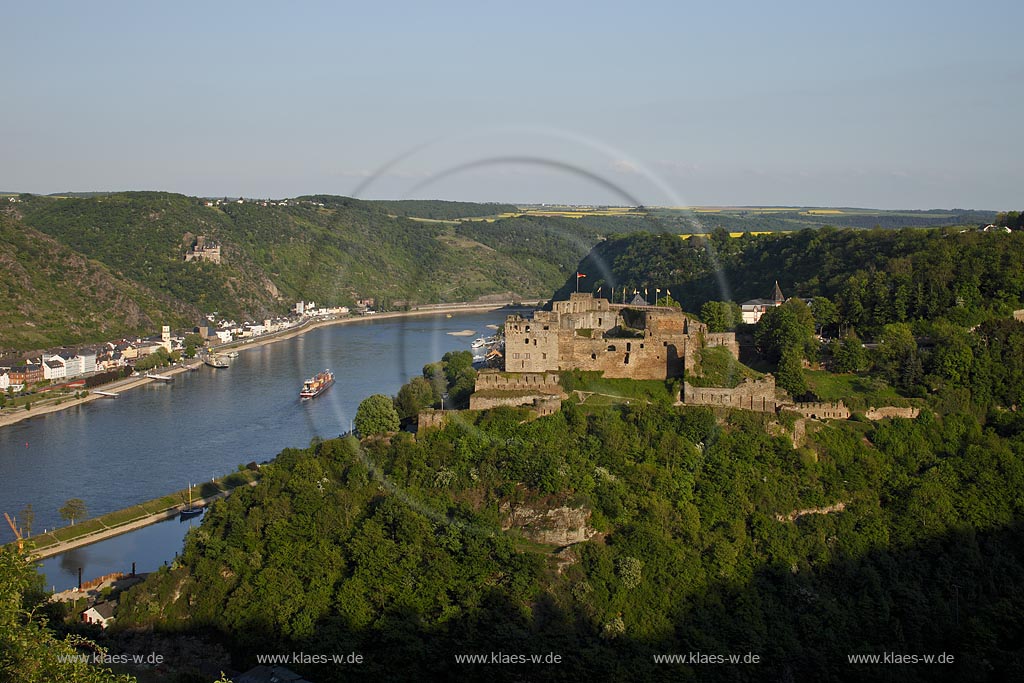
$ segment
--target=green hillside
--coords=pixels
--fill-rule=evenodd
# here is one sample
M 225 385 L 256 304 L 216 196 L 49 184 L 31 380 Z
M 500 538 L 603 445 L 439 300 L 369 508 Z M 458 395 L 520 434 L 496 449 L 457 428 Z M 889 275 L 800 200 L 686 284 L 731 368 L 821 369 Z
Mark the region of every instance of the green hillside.
M 46 235 L 19 223 L 10 216 L 0 214 L 0 351 L 15 349 L 31 349 L 92 339 L 110 339 L 142 330 L 154 331 L 162 323 L 185 324 L 194 319 L 197 311 L 182 303 L 114 273 L 104 264 L 86 257 Z
M 5 315 L 11 325 L 0 343 L 6 349 L 30 349 L 51 344 L 101 340 L 110 332 L 152 332 L 157 320 L 189 325 L 202 313 L 213 311 L 242 320 L 286 311 L 297 299 L 344 305 L 371 295 L 386 308 L 408 304 L 471 300 L 485 294 L 506 293 L 543 298 L 567 277 L 577 263 L 603 235 L 592 222 L 518 218 L 460 223 L 418 220 L 391 215 L 403 210 L 421 217 L 489 215 L 510 206 L 445 202 L 370 202 L 335 196 L 306 196 L 282 202 L 223 202 L 207 207 L 207 200 L 162 192 L 126 192 L 83 197 L 44 197 L 25 195 L 8 207 L 9 227 L 0 241 L 0 250 L 21 266 L 0 273 L 0 286 L 10 291 Z M 96 267 L 118 282 L 123 301 L 94 293 L 78 273 L 53 274 L 16 240 L 14 235 L 47 235 L 47 244 Z M 222 263 L 185 262 L 184 255 L 200 236 L 221 246 Z M 22 272 L 52 274 L 37 286 L 24 288 Z M 44 321 L 44 311 L 67 309 L 67 316 Z

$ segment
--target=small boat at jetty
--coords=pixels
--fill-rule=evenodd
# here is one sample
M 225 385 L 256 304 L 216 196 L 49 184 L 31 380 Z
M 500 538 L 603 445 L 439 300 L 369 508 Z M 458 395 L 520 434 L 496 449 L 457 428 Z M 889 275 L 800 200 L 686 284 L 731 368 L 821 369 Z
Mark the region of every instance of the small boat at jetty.
M 189 500 L 188 507 L 182 509 L 179 514 L 179 519 L 185 519 L 201 515 L 205 510 L 205 506 L 199 506 L 197 507 L 193 505 L 192 494 L 192 485 L 190 482 L 189 487 Z

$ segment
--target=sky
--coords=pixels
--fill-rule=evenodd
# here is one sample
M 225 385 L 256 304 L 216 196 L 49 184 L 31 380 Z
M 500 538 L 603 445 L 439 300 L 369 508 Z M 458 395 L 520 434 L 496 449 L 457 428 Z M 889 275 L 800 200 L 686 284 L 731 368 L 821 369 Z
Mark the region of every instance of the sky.
M 1015 2 L 640 2 L 477 2 L 438 3 L 80 2 L 5 3 L 0 26 L 0 132 L 0 190 L 41 193 L 150 189 L 204 196 L 282 197 L 321 193 L 377 198 L 428 198 L 519 203 L 850 206 L 884 208 L 1021 209 L 1024 92 L 1023 3 Z

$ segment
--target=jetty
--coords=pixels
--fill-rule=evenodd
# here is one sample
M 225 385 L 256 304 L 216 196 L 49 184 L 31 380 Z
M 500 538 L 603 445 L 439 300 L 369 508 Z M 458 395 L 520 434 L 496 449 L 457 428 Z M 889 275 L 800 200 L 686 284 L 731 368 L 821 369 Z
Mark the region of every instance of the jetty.
M 80 547 L 88 545 L 150 525 L 177 517 L 185 507 L 184 490 L 166 496 L 80 522 L 72 526 L 64 527 L 30 538 L 36 547 L 29 553 L 37 561 Z M 206 495 L 193 501 L 193 505 L 208 506 L 216 500 L 229 496 L 233 490 L 242 486 L 256 486 L 259 474 L 251 472 L 235 472 L 215 481 L 204 484 Z
M 115 399 L 120 397 L 120 394 L 115 392 L 111 392 L 99 390 L 92 390 L 91 393 L 102 397 L 109 398 L 113 398 Z
M 146 373 L 145 378 L 153 380 L 160 381 L 167 383 L 170 383 L 174 381 L 173 377 L 167 375 L 163 375 L 152 373 Z

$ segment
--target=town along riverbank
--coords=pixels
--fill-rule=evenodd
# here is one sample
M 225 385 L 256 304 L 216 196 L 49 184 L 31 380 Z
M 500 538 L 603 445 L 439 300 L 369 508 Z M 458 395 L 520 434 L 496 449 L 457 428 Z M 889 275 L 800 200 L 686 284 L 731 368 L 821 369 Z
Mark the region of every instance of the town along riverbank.
M 288 330 L 255 338 L 238 340 L 215 346 L 218 351 L 243 351 L 294 338 L 320 328 L 330 326 L 445 314 L 472 313 L 500 310 L 533 310 L 533 306 L 517 306 L 514 302 L 464 303 L 428 305 L 412 310 L 335 318 L 313 319 L 304 324 Z M 18 423 L 36 417 L 74 408 L 95 400 L 108 398 L 91 391 L 88 395 L 81 398 L 63 398 L 58 401 L 33 406 L 28 410 L 23 408 L 0 410 L 0 428 Z M 113 393 L 120 393 L 158 381 L 141 376 L 130 377 L 99 387 L 92 388 Z M 173 376 L 187 371 L 199 362 L 193 359 L 172 366 L 155 369 L 159 375 Z

